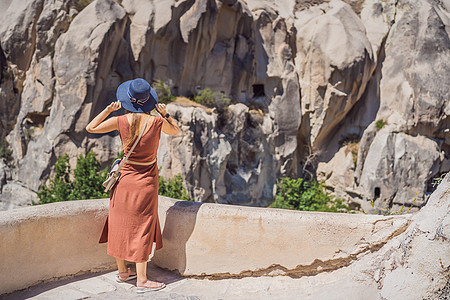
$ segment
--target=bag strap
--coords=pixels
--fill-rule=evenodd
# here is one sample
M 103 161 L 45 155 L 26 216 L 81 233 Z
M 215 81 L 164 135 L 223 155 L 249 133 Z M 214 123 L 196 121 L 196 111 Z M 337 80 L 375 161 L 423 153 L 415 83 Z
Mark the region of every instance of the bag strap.
M 151 116 L 148 116 L 142 129 L 139 135 L 134 143 L 132 147 L 129 151 L 124 159 L 123 158 L 121 162 L 119 165 L 117 172 L 119 172 L 122 167 L 125 163 L 133 151 L 143 134 L 147 126 L 147 124 Z

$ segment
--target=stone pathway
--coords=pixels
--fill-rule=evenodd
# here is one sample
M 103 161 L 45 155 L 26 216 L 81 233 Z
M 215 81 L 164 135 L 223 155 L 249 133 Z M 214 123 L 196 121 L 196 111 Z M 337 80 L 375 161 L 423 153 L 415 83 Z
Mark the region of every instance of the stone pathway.
M 150 264 L 148 270 L 149 277 L 153 280 L 161 281 L 166 283 L 166 288 L 159 291 L 136 294 L 135 279 L 129 283 L 117 283 L 114 278 L 116 271 L 112 271 L 86 274 L 56 281 L 43 283 L 11 294 L 0 296 L 0 299 L 33 299 L 56 300 L 95 299 L 121 300 L 126 299 L 186 300 L 233 299 L 239 300 L 248 299 L 351 299 L 380 299 L 363 287 L 352 286 L 346 278 L 348 274 L 342 273 L 342 280 L 331 282 L 325 274 L 309 277 L 308 276 L 296 279 L 285 276 L 269 277 L 250 277 L 239 279 L 228 279 L 216 280 L 184 278 Z M 312 285 L 315 293 L 311 295 Z

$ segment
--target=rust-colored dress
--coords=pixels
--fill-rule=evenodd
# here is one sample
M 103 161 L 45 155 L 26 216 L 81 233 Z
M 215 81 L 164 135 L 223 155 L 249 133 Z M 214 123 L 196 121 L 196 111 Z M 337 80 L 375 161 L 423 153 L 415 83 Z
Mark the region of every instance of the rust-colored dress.
M 156 161 L 154 164 L 147 166 L 125 163 L 121 170 L 121 175 L 116 185 L 111 191 L 109 214 L 100 242 L 106 242 L 106 235 L 108 240 L 107 251 L 108 255 L 132 262 L 143 262 L 148 260 L 154 241 L 156 245 L 155 250 L 162 248 L 162 239 L 160 226 L 158 218 L 158 169 Z M 138 162 L 149 162 L 155 159 L 158 149 L 163 118 L 158 116 L 150 119 L 147 124 L 147 128 L 134 150 L 128 159 Z M 123 115 L 118 117 L 118 127 L 121 140 L 125 143 L 130 133 L 130 127 L 127 117 Z M 127 153 L 129 148 L 125 152 L 124 157 Z

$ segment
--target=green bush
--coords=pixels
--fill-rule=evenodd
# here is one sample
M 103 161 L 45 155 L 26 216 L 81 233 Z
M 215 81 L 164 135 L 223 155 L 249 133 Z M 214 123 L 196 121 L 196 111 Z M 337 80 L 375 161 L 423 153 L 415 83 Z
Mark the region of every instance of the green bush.
M 102 198 L 109 197 L 109 193 L 104 192 L 104 188 L 102 184 L 105 180 L 107 175 L 108 170 L 106 169 L 101 170 L 101 164 L 97 159 L 94 152 L 90 151 L 86 156 L 80 155 L 77 158 L 77 164 L 75 169 L 73 173 L 74 177 L 73 186 L 73 190 L 71 196 L 71 198 L 75 200 L 84 199 L 98 199 Z
M 175 96 L 171 94 L 170 87 L 164 84 L 164 82 L 160 79 L 156 81 L 153 86 L 158 96 L 158 102 L 166 104 L 175 100 L 176 98 Z
M 378 119 L 380 120 L 377 120 L 375 124 L 377 129 L 379 130 L 383 128 L 387 123 L 387 122 L 382 119 Z
M 183 186 L 182 184 L 183 180 L 181 175 L 177 174 L 173 178 L 166 181 L 164 179 L 162 176 L 159 176 L 159 189 L 158 191 L 159 195 L 181 200 L 194 201 L 189 196 L 186 190 Z
M 74 200 L 108 198 L 110 193 L 105 192 L 102 184 L 106 177 L 109 169 L 100 169 L 101 166 L 95 155 L 91 150 L 86 156 L 78 155 L 76 167 L 72 172 L 69 162 L 69 157 L 66 153 L 58 159 L 55 165 L 55 174 L 50 180 L 48 185 L 42 185 L 38 194 L 39 202 L 33 204 L 42 204 L 65 201 Z M 165 196 L 182 200 L 191 200 L 188 195 L 182 184 L 182 175 L 177 175 L 170 179 L 166 182 L 160 175 L 159 180 L 159 194 Z M 120 152 L 119 157 L 123 157 L 123 152 Z M 73 179 L 70 178 L 73 174 Z
M 220 112 L 224 110 L 230 104 L 231 100 L 227 97 L 223 93 L 214 91 L 208 88 L 202 90 L 197 94 L 195 95 L 193 101 L 211 108 L 214 107 Z
M 66 153 L 63 156 L 59 157 L 55 166 L 55 173 L 54 177 L 50 180 L 49 185 L 42 185 L 40 191 L 36 194 L 40 200 L 39 202 L 33 204 L 44 204 L 48 203 L 65 201 L 70 200 L 70 195 L 72 191 L 73 187 L 73 183 L 70 179 L 71 169 L 69 163 L 69 157 Z
M 41 189 L 38 193 L 38 197 L 40 200 L 37 204 L 41 204 L 73 200 L 105 198 L 109 196 L 104 190 L 102 183 L 106 179 L 107 171 L 106 169 L 100 171 L 100 163 L 97 159 L 94 152 L 90 151 L 86 156 L 80 155 L 77 158 L 77 162 L 76 167 L 73 171 L 73 180 L 70 178 L 72 174 L 69 162 L 69 156 L 66 154 L 58 158 L 57 162 L 55 165 L 55 175 L 50 181 L 48 186 L 42 184 Z
M 343 200 L 334 198 L 334 197 L 326 192 L 323 185 L 315 180 L 305 181 L 303 178 L 293 179 L 286 177 L 282 177 L 277 185 L 277 193 L 274 201 L 269 207 L 297 210 L 308 211 L 337 212 L 349 212 L 350 208 L 343 203 Z

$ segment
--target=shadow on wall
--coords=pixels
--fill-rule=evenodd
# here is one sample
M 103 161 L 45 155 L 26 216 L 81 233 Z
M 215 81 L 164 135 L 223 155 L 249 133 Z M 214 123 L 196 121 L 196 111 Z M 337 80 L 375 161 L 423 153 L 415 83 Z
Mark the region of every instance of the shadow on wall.
M 190 237 L 194 229 L 196 222 L 197 214 L 202 204 L 198 202 L 182 201 L 177 201 L 167 209 L 164 217 L 160 216 L 164 218 L 164 223 L 162 236 L 163 238 L 163 248 L 155 253 L 153 260 L 158 266 L 158 262 L 164 261 L 164 267 L 177 272 L 184 274 L 186 270 L 186 244 Z

